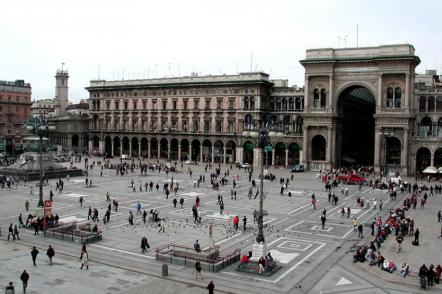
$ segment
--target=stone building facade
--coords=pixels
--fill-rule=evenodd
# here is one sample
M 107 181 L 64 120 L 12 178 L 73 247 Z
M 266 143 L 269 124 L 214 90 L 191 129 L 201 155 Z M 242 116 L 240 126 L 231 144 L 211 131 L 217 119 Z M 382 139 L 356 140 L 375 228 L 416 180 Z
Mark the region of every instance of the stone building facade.
M 26 83 L 22 80 L 18 80 L 14 81 L 0 81 L 0 152 L 5 152 L 9 155 L 13 155 L 22 151 L 23 137 L 28 134 L 24 126 L 24 125 L 31 114 L 31 101 L 32 89 L 30 84 Z
M 232 163 L 236 161 L 245 161 L 257 165 L 261 158 L 255 139 L 245 138 L 242 132 L 256 129 L 269 119 L 272 97 L 290 96 L 282 109 L 278 110 L 278 116 L 288 112 L 289 100 L 296 96 L 301 99 L 303 95 L 300 91 L 291 93 L 287 86 L 285 92 L 274 91 L 273 84 L 266 73 L 241 73 L 237 75 L 201 76 L 127 81 L 92 81 L 87 89 L 90 94 L 90 139 L 89 148 L 90 152 L 115 156 L 125 154 L 131 157 L 142 156 L 150 158 L 168 158 L 172 160 L 193 160 L 218 163 Z M 279 165 L 287 165 L 293 162 L 299 162 L 300 131 L 295 134 L 293 129 L 289 127 L 286 136 L 275 141 L 273 149 L 267 159 Z M 292 146 L 292 153 L 289 148 L 290 144 L 298 144 L 297 148 Z
M 360 164 L 374 167 L 376 174 L 399 171 L 402 175 L 411 175 L 429 165 L 442 166 L 442 118 L 442 93 L 440 81 L 435 73 L 427 75 L 417 75 L 414 70 L 420 62 L 413 46 L 408 44 L 355 48 L 331 48 L 307 50 L 305 59 L 299 61 L 305 67 L 305 84 L 303 88 L 289 87 L 286 80 L 270 80 L 266 73 L 243 73 L 236 75 L 188 77 L 124 81 L 93 80 L 87 88 L 90 94 L 89 150 L 98 154 L 140 156 L 151 158 L 168 158 L 172 160 L 198 160 L 225 163 L 238 161 L 251 163 L 257 167 L 262 158 L 255 140 L 244 136 L 251 130 L 256 130 L 270 122 L 275 122 L 279 136 L 273 139 L 265 154 L 265 162 L 270 165 L 289 166 L 300 163 L 313 170 L 338 168 L 344 165 Z

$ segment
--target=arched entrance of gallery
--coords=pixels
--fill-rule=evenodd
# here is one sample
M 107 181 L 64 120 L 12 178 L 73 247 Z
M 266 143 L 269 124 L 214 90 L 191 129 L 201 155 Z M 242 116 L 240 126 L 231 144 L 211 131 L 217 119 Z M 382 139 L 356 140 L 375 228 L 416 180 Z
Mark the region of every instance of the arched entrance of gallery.
M 342 91 L 338 98 L 337 104 L 338 124 L 336 135 L 336 144 L 337 166 L 343 166 L 362 165 L 371 166 L 374 164 L 374 140 L 375 122 L 374 118 L 376 102 L 375 98 L 369 89 L 362 86 L 357 85 L 348 87 Z

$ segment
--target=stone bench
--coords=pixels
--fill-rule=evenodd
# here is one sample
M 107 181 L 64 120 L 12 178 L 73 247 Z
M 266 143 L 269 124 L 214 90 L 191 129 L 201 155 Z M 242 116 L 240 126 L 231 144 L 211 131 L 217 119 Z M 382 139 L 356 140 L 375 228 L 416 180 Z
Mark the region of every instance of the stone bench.
M 275 260 L 273 266 L 260 274 L 259 273 L 259 266 L 258 262 L 254 261 L 249 261 L 249 262 L 245 264 L 239 265 L 235 268 L 236 271 L 248 273 L 258 275 L 266 276 L 270 276 L 277 271 L 282 268 Z

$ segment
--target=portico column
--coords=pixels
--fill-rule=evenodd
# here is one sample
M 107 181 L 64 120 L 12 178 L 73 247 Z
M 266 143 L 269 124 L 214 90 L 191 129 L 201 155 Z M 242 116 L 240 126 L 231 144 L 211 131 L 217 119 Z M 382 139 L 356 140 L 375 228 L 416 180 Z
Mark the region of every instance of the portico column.
M 178 161 L 181 161 L 181 144 L 178 144 Z
M 129 141 L 129 158 L 132 158 L 132 138 L 130 138 Z
M 214 148 L 215 150 L 214 145 L 212 145 L 211 156 L 211 162 L 214 163 Z
M 303 129 L 303 163 L 304 163 L 306 168 L 308 168 L 308 144 L 309 138 L 308 131 L 308 127 L 305 126 Z
M 123 155 L 123 141 L 120 137 L 120 156 Z
M 168 149 L 167 156 L 169 160 L 170 158 L 171 148 L 171 144 L 169 140 L 168 145 Z
M 333 96 L 334 92 L 333 94 L 334 89 L 333 84 L 334 82 L 333 75 L 329 75 L 329 88 L 328 103 L 330 110 L 333 106 Z
M 375 176 L 376 176 L 380 175 L 381 171 L 380 153 L 381 147 L 382 149 L 381 138 L 381 130 L 377 128 L 375 130 L 375 141 L 374 160 Z
M 410 75 L 411 74 L 407 73 L 405 75 L 405 109 L 409 110 L 408 109 L 409 107 L 410 95 Z
M 434 151 L 432 150 L 430 150 L 431 156 L 430 166 L 433 166 L 434 156 Z
M 403 146 L 401 146 L 401 158 L 402 174 L 406 176 L 408 175 L 408 136 L 408 129 L 404 129 Z
M 203 147 L 204 146 L 200 145 L 200 157 L 199 161 L 202 162 L 203 160 Z
M 333 128 L 329 127 L 327 129 L 327 144 L 326 157 L 326 161 L 329 166 L 326 168 L 332 169 L 332 129 Z
M 226 164 L 226 148 L 224 145 L 223 150 L 223 164 Z
M 139 138 L 138 143 L 138 157 L 142 158 L 141 157 L 141 141 Z
M 114 154 L 114 142 L 112 137 L 111 146 L 111 155 L 113 158 Z
M 275 150 L 276 149 L 272 148 L 272 165 L 275 166 Z
M 151 147 L 151 143 L 149 140 L 147 146 L 148 144 L 148 156 L 146 157 L 151 158 L 151 149 L 150 145 Z
M 157 146 L 157 159 L 159 159 L 161 155 L 160 152 L 160 142 L 158 139 Z
M 188 151 L 189 152 L 188 157 L 189 160 L 192 160 L 192 144 L 189 144 Z
M 378 83 L 378 96 L 377 107 L 380 108 L 382 107 L 382 96 L 383 98 L 382 91 L 382 73 L 379 74 Z
M 304 103 L 304 107 L 306 110 L 309 106 L 309 76 L 307 75 L 305 75 L 305 86 Z
M 288 164 L 288 159 L 289 151 L 287 148 L 285 151 L 285 165 L 287 168 Z

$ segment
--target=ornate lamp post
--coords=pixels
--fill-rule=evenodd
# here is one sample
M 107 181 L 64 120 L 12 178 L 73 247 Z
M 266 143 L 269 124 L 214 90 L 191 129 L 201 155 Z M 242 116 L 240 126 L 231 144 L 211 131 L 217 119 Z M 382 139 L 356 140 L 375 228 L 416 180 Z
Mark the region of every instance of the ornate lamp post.
M 265 243 L 265 239 L 263 231 L 263 219 L 264 213 L 263 206 L 264 194 L 263 190 L 264 186 L 264 167 L 265 163 L 264 160 L 266 152 L 266 146 L 271 144 L 270 138 L 282 137 L 285 135 L 280 132 L 276 132 L 274 129 L 275 125 L 272 121 L 263 127 L 259 129 L 259 131 L 252 130 L 252 131 L 246 129 L 243 133 L 243 137 L 250 137 L 256 139 L 261 152 L 260 173 L 260 192 L 258 218 L 258 233 L 256 239 L 257 244 Z
M 44 207 L 43 196 L 43 167 L 42 163 L 43 141 L 43 137 L 46 137 L 49 133 L 50 130 L 55 130 L 55 125 L 50 125 L 46 119 L 42 117 L 38 118 L 34 118 L 26 124 L 26 128 L 39 137 L 39 192 L 39 196 L 38 207 Z

